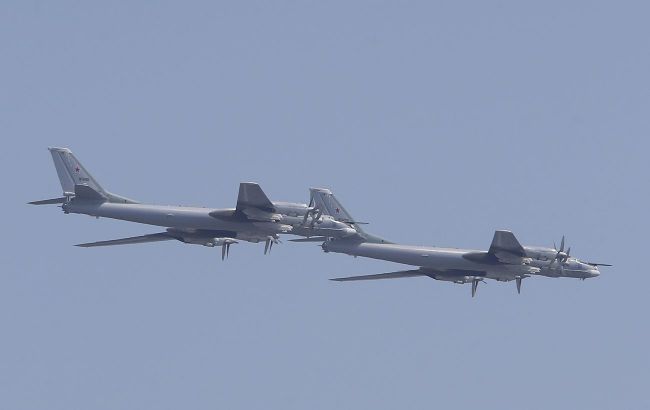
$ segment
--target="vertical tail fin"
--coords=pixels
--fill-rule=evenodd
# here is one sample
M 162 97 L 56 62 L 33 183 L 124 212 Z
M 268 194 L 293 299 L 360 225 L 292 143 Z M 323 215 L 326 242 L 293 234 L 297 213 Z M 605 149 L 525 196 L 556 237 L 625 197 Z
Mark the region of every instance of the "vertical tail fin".
M 329 189 L 321 188 L 310 188 L 311 199 L 315 207 L 322 211 L 323 214 L 328 215 L 339 221 L 352 224 L 356 222 L 346 210 Z
M 346 223 L 350 225 L 357 231 L 359 235 L 364 241 L 374 243 L 392 243 L 382 238 L 368 233 L 366 233 L 360 226 L 363 222 L 356 221 L 337 199 L 329 189 L 321 188 L 310 188 L 311 200 L 313 203 L 309 206 L 314 206 L 325 215 L 328 215 L 338 221 Z
M 64 193 L 75 193 L 75 185 L 86 185 L 99 193 L 106 194 L 106 192 L 78 160 L 68 148 L 48 148 L 52 156 L 57 173 Z
M 57 173 L 60 181 L 64 196 L 69 197 L 74 196 L 80 192 L 96 192 L 98 198 L 102 197 L 111 202 L 128 203 L 137 203 L 137 202 L 111 193 L 102 188 L 101 186 L 68 148 L 64 148 L 50 147 L 49 150 L 52 156 Z

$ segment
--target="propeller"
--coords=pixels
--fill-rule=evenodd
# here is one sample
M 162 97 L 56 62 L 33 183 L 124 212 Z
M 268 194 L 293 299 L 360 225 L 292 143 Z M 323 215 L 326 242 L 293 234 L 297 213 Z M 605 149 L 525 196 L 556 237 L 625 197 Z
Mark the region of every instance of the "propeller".
M 302 226 L 305 226 L 307 223 L 308 218 L 314 209 L 315 208 L 309 207 L 305 213 L 304 218 L 303 216 Z
M 315 223 L 320 219 L 323 213 L 324 212 L 320 209 L 316 207 L 309 207 L 306 212 L 303 218 L 302 225 L 302 226 L 306 226 L 309 217 L 312 216 L 312 219 L 310 224 L 310 228 L 313 228 Z
M 279 239 L 276 237 L 272 236 L 268 236 L 266 240 L 265 245 L 264 253 L 265 255 L 269 252 L 270 252 L 272 248 L 274 243 L 276 244 L 280 244 L 281 243 Z
M 476 293 L 479 282 L 485 282 L 482 278 L 474 277 L 472 280 L 472 297 L 474 297 Z
M 315 223 L 319 221 L 323 213 L 324 212 L 320 209 L 316 208 L 316 214 L 314 215 L 312 220 L 310 226 L 312 229 L 314 227 Z
M 570 246 L 567 250 L 566 253 L 564 252 L 565 242 L 565 238 L 563 235 L 561 242 L 560 249 L 557 249 L 557 248 L 554 241 L 554 248 L 557 252 L 554 258 L 553 258 L 549 264 L 550 268 L 556 261 L 560 263 L 561 264 L 565 263 L 569 258 L 570 256 Z
M 316 222 L 322 215 L 322 210 L 315 206 L 315 201 L 313 196 L 310 192 L 310 200 L 309 204 L 302 221 L 302 226 L 306 226 L 308 220 L 310 216 L 312 216 L 311 227 L 313 227 Z
M 518 294 L 522 293 L 521 292 L 522 277 L 518 277 L 514 280 L 516 280 L 516 286 Z
M 223 244 L 222 245 L 222 260 L 225 260 L 229 255 L 229 251 L 230 247 L 233 243 L 237 243 L 237 241 L 231 240 L 225 240 Z

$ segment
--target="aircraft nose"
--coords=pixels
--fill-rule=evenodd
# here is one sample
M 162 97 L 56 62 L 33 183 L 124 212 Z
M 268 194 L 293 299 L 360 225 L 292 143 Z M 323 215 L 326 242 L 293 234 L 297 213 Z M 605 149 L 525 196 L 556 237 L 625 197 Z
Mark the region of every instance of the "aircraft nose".
M 599 270 L 596 268 L 595 268 L 590 271 L 590 276 L 593 277 L 598 277 L 600 274 Z

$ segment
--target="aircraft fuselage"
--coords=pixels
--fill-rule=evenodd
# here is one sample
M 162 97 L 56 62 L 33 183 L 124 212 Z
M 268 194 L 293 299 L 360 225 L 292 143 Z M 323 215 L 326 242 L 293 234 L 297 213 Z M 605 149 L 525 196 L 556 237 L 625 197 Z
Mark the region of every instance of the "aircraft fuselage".
M 303 217 L 307 207 L 302 204 L 281 203 L 279 208 L 291 215 L 279 215 L 278 219 L 273 221 L 252 221 L 237 214 L 235 208 L 218 209 L 197 207 L 142 204 L 131 204 L 80 200 L 74 199 L 63 205 L 63 210 L 67 213 L 73 213 L 121 220 L 151 225 L 190 231 L 211 231 L 218 232 L 220 236 L 225 236 L 242 239 L 253 242 L 264 240 L 266 236 L 289 232 L 303 236 L 314 235 L 343 236 L 355 233 L 354 230 L 339 222 L 324 218 L 313 226 L 309 225 L 304 226 Z
M 532 259 L 520 264 L 510 264 L 484 258 L 476 258 L 477 255 L 487 255 L 485 251 L 449 248 L 356 242 L 341 240 L 335 240 L 323 243 L 323 249 L 327 252 L 333 252 L 394 262 L 418 267 L 433 272 L 440 272 L 439 276 L 444 277 L 444 272 L 454 272 L 449 277 L 456 277 L 458 272 L 465 272 L 469 275 L 488 278 L 503 281 L 507 281 L 535 274 L 544 276 L 584 278 L 598 276 L 598 268 L 589 265 L 583 264 L 576 260 L 570 260 L 564 270 L 549 268 L 549 261 Z

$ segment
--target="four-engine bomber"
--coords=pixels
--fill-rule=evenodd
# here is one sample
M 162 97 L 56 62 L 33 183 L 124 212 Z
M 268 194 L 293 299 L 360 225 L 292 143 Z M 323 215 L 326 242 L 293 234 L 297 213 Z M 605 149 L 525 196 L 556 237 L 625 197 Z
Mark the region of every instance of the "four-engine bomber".
M 559 248 L 523 247 L 510 231 L 497 230 L 488 251 L 405 245 L 396 244 L 365 232 L 361 226 L 365 223 L 354 220 L 329 189 L 310 188 L 310 203 L 271 202 L 258 184 L 251 182 L 240 183 L 236 206 L 232 208 L 210 208 L 146 204 L 109 192 L 102 187 L 67 148 L 49 148 L 63 191 L 62 197 L 31 202 L 35 205 L 60 204 L 64 212 L 116 219 L 163 227 L 165 231 L 133 237 L 79 244 L 80 247 L 95 247 L 175 240 L 185 243 L 220 248 L 222 260 L 228 257 L 231 245 L 244 241 L 255 243 L 265 242 L 264 253 L 268 253 L 279 240 L 281 233 L 302 236 L 294 242 L 322 242 L 322 249 L 326 251 L 402 263 L 416 268 L 394 272 L 332 279 L 336 281 L 349 281 L 420 277 L 425 277 L 462 284 L 471 283 L 474 297 L 479 283 L 487 279 L 516 282 L 517 292 L 521 291 L 522 280 L 530 276 L 565 277 L 584 279 L 599 276 L 599 267 L 612 265 L 582 261 L 570 255 L 570 248 L 565 249 L 564 236 Z

